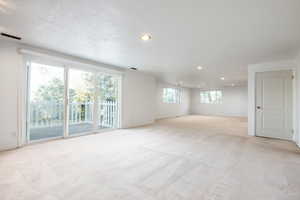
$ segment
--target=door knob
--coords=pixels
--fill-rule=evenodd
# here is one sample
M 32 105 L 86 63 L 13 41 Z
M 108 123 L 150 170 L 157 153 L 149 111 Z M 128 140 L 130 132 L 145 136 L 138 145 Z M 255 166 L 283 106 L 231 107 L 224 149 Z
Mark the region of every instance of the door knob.
M 257 109 L 261 109 L 261 107 L 259 106 L 257 106 Z

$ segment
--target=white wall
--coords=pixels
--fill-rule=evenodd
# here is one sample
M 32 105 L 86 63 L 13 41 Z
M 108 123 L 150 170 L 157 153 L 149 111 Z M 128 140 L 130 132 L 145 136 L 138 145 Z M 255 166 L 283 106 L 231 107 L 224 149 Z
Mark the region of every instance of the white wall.
M 122 99 L 123 103 L 122 105 L 123 109 L 122 110 L 122 128 L 125 128 L 143 125 L 153 123 L 155 119 L 156 99 L 156 82 L 155 78 L 149 75 L 136 71 L 129 71 L 124 74 L 123 79 L 123 84 Z
M 293 70 L 299 76 L 297 72 L 296 64 L 294 60 L 283 60 L 285 61 L 280 61 L 264 63 L 257 64 L 251 65 L 248 66 L 248 134 L 254 136 L 255 134 L 255 102 L 255 73 L 258 72 L 272 71 L 285 70 Z M 298 124 L 296 108 L 300 110 L 297 103 L 299 100 L 295 94 L 294 96 L 294 114 L 293 112 L 294 118 L 295 140 L 296 142 L 296 137 L 298 137 Z M 299 82 L 299 78 L 297 78 L 295 83 L 298 82 L 298 85 L 294 84 L 294 86 L 295 92 L 299 91 L 300 87 Z
M 163 95 L 163 88 L 177 88 L 179 87 L 170 84 L 158 81 L 157 84 L 156 103 L 157 107 L 156 108 L 156 119 L 159 119 L 173 117 L 181 116 L 190 114 L 190 89 L 188 88 L 180 88 L 182 89 L 182 93 L 181 102 L 180 104 L 163 103 L 162 97 Z
M 222 104 L 201 104 L 200 101 L 200 89 L 193 89 L 192 91 L 191 106 L 191 113 L 194 114 L 210 115 L 231 116 L 240 116 L 247 117 L 247 87 L 245 86 L 237 86 L 235 87 L 225 87 L 221 89 L 222 91 L 223 98 L 222 99 Z
M 4 41 L 0 41 L 0 102 L 0 109 L 1 113 L 0 118 L 0 150 L 15 148 L 17 145 L 17 141 L 18 123 L 17 119 L 18 97 L 18 82 L 19 70 L 22 64 L 22 57 L 17 54 L 15 45 L 11 43 Z

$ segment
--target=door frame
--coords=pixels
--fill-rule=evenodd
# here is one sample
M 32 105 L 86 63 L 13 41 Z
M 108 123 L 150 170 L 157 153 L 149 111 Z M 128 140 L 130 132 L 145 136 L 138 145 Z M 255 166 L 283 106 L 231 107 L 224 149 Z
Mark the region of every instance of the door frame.
M 264 63 L 251 65 L 248 66 L 248 135 L 255 136 L 256 136 L 256 74 L 259 72 L 278 71 L 287 70 L 291 70 L 293 73 L 294 79 L 293 77 L 292 83 L 293 85 L 292 92 L 293 106 L 292 104 L 293 112 L 293 128 L 294 132 L 293 137 L 293 141 L 296 142 L 297 138 L 296 139 L 297 131 L 297 117 L 296 113 L 297 103 L 296 99 L 297 95 L 296 91 L 296 74 L 297 70 L 296 66 L 294 62 L 289 60 L 285 60 L 287 61 L 281 61 L 268 63 Z
M 20 147 L 28 144 L 46 141 L 65 138 L 69 138 L 92 134 L 105 132 L 120 128 L 122 117 L 121 113 L 122 107 L 122 96 L 120 95 L 122 92 L 123 75 L 121 71 L 102 68 L 103 67 L 97 67 L 97 65 L 88 64 L 84 62 L 78 62 L 71 59 L 62 58 L 41 53 L 37 53 L 29 51 L 23 52 L 20 49 L 20 53 L 23 54 L 23 63 L 19 72 L 19 77 L 18 98 L 18 147 Z M 68 89 L 69 69 L 77 69 L 91 72 L 96 73 L 100 73 L 115 76 L 118 81 L 118 103 L 117 101 L 118 109 L 118 123 L 115 128 L 108 128 L 104 130 L 93 130 L 89 132 L 72 135 L 67 134 L 68 124 L 68 119 L 69 115 L 68 110 Z M 32 141 L 29 140 L 27 135 L 28 105 L 28 93 L 30 84 L 29 83 L 30 73 L 29 69 L 28 62 L 35 62 L 52 65 L 64 68 L 64 73 L 65 89 L 64 93 L 65 99 L 64 106 L 64 131 L 62 136 Z

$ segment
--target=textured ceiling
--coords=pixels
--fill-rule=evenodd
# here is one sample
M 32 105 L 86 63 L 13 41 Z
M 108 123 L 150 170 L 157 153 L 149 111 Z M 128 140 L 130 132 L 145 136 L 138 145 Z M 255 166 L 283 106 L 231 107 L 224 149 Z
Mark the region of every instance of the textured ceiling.
M 5 31 L 23 37 L 23 42 L 29 44 L 47 48 L 73 55 L 123 67 L 131 66 L 153 74 L 168 82 L 175 83 L 182 81 L 184 86 L 197 87 L 217 87 L 233 83 L 242 85 L 247 79 L 247 64 L 276 59 L 291 58 L 300 46 L 300 0 L 157 0 L 75 0 L 0 0 L 0 31 Z M 139 40 L 143 33 L 150 33 L 154 39 L 147 42 Z M 195 68 L 200 65 L 204 67 L 201 72 Z M 220 80 L 220 76 L 225 77 L 225 81 Z

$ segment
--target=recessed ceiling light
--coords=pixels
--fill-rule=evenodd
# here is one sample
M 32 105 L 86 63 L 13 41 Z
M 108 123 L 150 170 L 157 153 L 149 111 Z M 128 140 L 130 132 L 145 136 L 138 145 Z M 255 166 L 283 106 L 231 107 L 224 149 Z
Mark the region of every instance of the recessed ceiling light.
M 143 35 L 142 35 L 141 39 L 145 41 L 147 41 L 153 38 L 152 37 L 150 34 L 145 34 Z
M 198 70 L 202 70 L 204 68 L 202 66 L 198 66 L 197 68 Z
M 219 79 L 224 80 L 225 80 L 225 77 L 222 77 Z

